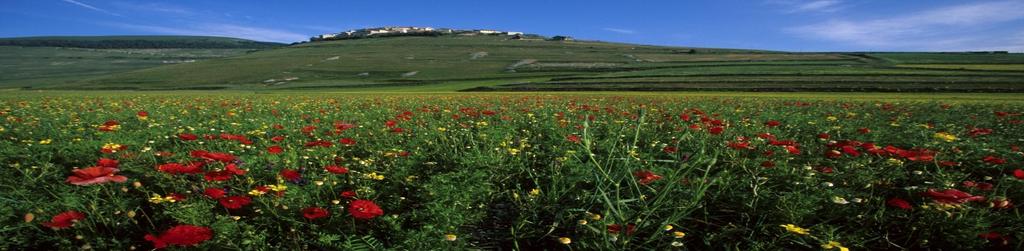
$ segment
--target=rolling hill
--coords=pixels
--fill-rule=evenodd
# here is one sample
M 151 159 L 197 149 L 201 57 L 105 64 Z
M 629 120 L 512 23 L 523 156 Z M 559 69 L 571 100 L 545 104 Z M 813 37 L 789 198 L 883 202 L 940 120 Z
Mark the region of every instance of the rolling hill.
M 4 38 L 0 39 L 0 87 L 13 88 L 37 88 L 78 81 L 84 79 L 96 77 L 171 64 L 196 62 L 208 59 L 227 57 L 285 45 L 232 38 L 191 36 L 90 36 L 88 37 L 44 37 Z
M 938 53 L 794 53 L 767 51 L 652 46 L 586 41 L 549 41 L 537 39 L 512 39 L 508 36 L 452 36 L 433 37 L 395 37 L 316 42 L 208 58 L 191 63 L 170 64 L 127 71 L 77 76 L 70 74 L 62 82 L 18 87 L 51 89 L 204 90 L 222 89 L 241 90 L 300 90 L 323 89 L 394 91 L 642 91 L 701 90 L 778 91 L 986 91 L 991 92 L 1024 91 L 1024 54 Z

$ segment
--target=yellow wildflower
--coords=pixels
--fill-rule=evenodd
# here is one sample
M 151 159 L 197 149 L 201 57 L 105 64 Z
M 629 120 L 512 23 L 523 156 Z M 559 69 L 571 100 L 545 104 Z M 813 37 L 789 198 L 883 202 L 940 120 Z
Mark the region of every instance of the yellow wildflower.
M 272 191 L 279 192 L 285 191 L 287 188 L 287 186 L 282 184 L 278 184 L 276 185 L 268 185 L 267 188 Z
M 830 250 L 836 248 L 837 248 L 841 251 L 849 251 L 849 249 L 848 248 L 841 245 L 841 243 L 834 241 L 830 241 L 827 243 L 821 244 L 821 246 L 823 249 Z
M 784 228 L 789 232 L 794 233 L 800 235 L 810 235 L 809 230 L 795 225 L 793 224 L 784 224 L 786 225 L 781 225 L 779 226 Z
M 448 241 L 456 241 L 457 239 L 457 235 L 453 234 L 446 234 L 445 236 L 445 240 Z
M 933 135 L 934 138 L 948 142 L 952 142 L 958 139 L 955 135 L 945 132 L 938 132 Z
M 571 238 L 567 237 L 561 237 L 557 239 L 561 244 L 568 245 L 572 243 L 572 242 Z

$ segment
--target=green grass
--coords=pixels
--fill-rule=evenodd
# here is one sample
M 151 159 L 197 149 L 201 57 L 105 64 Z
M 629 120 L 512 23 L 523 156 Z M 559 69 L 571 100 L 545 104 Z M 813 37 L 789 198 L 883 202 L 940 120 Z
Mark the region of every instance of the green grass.
M 213 236 L 191 248 L 215 250 L 516 250 L 813 250 L 833 241 L 853 250 L 931 249 L 1018 250 L 1024 247 L 1019 235 L 1024 229 L 1019 207 L 992 207 L 1003 200 L 1018 204 L 1023 199 L 1024 179 L 1013 176 L 1020 166 L 1022 96 L 1010 94 L 765 93 L 476 93 L 330 93 L 296 90 L 260 91 L 226 90 L 222 92 L 40 91 L 9 91 L 0 93 L 0 187 L 0 225 L 0 249 L 23 250 L 150 250 L 154 245 L 143 237 L 185 224 L 208 228 Z M 126 181 L 80 186 L 66 182 L 74 169 L 95 166 L 100 158 L 114 159 Z M 230 153 L 247 173 L 221 181 L 207 181 L 205 173 L 224 169 L 229 164 L 192 157 L 194 150 Z M 253 203 L 231 210 L 203 191 L 227 187 L 229 195 L 250 196 Z M 349 208 L 354 199 L 373 201 L 384 213 L 371 219 L 354 219 Z M 199 174 L 174 174 L 158 171 L 158 164 L 208 162 Z M 86 216 L 63 230 L 43 225 L 60 212 L 77 211 Z M 934 160 L 887 152 L 871 153 L 867 141 L 881 148 L 934 151 Z M 949 189 L 984 197 L 958 202 L 927 194 Z M 330 216 L 313 220 L 303 217 L 303 208 L 325 208 Z M 258 192 L 265 185 L 286 185 L 282 194 Z M 103 154 L 102 147 L 111 143 L 128 146 L 116 152 Z M 347 175 L 324 171 L 327 165 L 347 166 Z M 799 154 L 771 142 L 793 141 Z M 807 235 L 786 231 L 787 223 L 808 230 Z M 895 197 L 909 202 L 905 210 L 888 203 Z M 296 170 L 302 177 L 288 181 L 282 170 Z M 661 179 L 640 180 L 639 171 L 649 171 Z M 328 147 L 306 147 L 317 139 L 334 143 Z M 993 232 L 1009 237 L 986 240 L 978 235 Z M 99 130 L 109 120 L 120 124 L 114 131 Z M 152 200 L 172 194 L 181 194 L 185 200 Z M 181 140 L 180 134 L 197 134 L 198 141 Z M 355 140 L 355 145 L 339 145 L 343 137 Z M 336 132 L 342 121 L 356 126 Z M 355 198 L 343 198 L 343 191 L 356 191 Z M 279 155 L 268 152 L 273 145 L 283 148 Z M 738 142 L 749 142 L 749 148 L 729 146 Z M 244 136 L 250 143 L 226 139 Z M 978 129 L 991 129 L 990 134 L 977 134 Z
M 201 62 L 167 65 L 154 63 L 161 57 L 184 58 L 173 53 L 122 64 L 107 55 L 81 57 L 81 67 L 60 64 L 57 59 L 69 58 L 41 48 L 8 48 L 7 62 L 0 66 L 0 73 L 7 73 L 0 81 L 4 86 L 52 89 L 102 90 L 324 90 L 426 92 L 473 90 L 508 91 L 578 90 L 590 91 L 611 90 L 627 91 L 654 90 L 670 91 L 697 90 L 888 91 L 1001 91 L 1024 92 L 1024 72 L 1015 70 L 1015 64 L 1024 59 L 1018 54 L 916 53 L 794 53 L 746 50 L 650 46 L 585 41 L 565 42 L 534 40 L 510 40 L 504 36 L 441 36 L 437 37 L 395 37 L 308 43 L 242 54 L 229 51 L 220 55 L 197 55 Z

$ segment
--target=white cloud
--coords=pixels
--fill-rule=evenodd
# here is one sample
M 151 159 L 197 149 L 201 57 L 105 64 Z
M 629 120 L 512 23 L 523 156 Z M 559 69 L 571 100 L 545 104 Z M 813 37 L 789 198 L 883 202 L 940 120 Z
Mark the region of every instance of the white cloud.
M 765 3 L 780 6 L 784 8 L 783 12 L 788 14 L 797 13 L 806 13 L 810 12 L 829 13 L 839 11 L 845 7 L 843 0 L 766 0 Z
M 838 6 L 843 2 L 838 0 L 819 0 L 817 1 L 813 1 L 796 4 L 792 6 L 794 8 L 789 11 L 790 13 L 805 12 L 834 12 L 840 9 L 842 7 Z
M 636 33 L 636 31 L 627 29 L 611 28 L 603 28 L 602 30 L 608 31 L 621 34 L 632 34 Z
M 202 23 L 189 26 L 186 28 L 120 23 L 107 23 L 107 25 L 126 29 L 159 34 L 217 36 L 240 38 L 261 41 L 284 42 L 295 42 L 308 39 L 309 36 L 282 30 L 237 25 L 220 23 Z
M 73 0 L 62 0 L 62 1 L 82 7 L 88 9 L 92 10 L 115 16 L 122 16 L 122 15 L 108 11 L 104 9 L 98 8 L 88 4 L 81 2 Z
M 159 3 L 146 3 L 124 2 L 113 2 L 114 7 L 118 9 L 129 10 L 136 12 L 156 12 L 177 15 L 181 16 L 185 16 L 196 15 L 195 11 L 187 8 L 174 5 Z
M 872 49 L 952 50 L 969 50 L 976 47 L 977 42 L 990 42 L 992 35 L 983 31 L 987 28 L 1009 21 L 1024 19 L 1024 1 L 999 1 L 958 5 L 933 9 L 892 17 L 863 20 L 854 20 L 836 19 L 820 23 L 788 28 L 787 32 L 809 38 L 850 44 Z

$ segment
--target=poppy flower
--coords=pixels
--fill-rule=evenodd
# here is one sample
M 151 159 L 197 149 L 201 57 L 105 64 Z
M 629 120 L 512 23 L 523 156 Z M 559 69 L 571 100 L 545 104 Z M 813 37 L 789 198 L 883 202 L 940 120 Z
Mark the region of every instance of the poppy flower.
M 344 174 L 348 173 L 349 170 L 345 167 L 343 166 L 329 165 L 331 166 L 326 166 L 325 169 L 329 172 L 335 174 Z
M 999 165 L 1007 163 L 1007 161 L 1006 160 L 996 156 L 990 155 L 986 156 L 985 156 L 982 160 L 987 163 L 995 165 Z
M 621 225 L 617 224 L 611 224 L 606 227 L 609 234 L 618 234 L 623 231 Z M 630 223 L 626 225 L 625 230 L 625 234 L 628 235 L 632 235 L 635 231 L 635 224 Z
M 110 182 L 126 182 L 127 178 L 125 176 L 117 175 L 116 174 L 120 169 L 108 167 L 97 166 L 81 169 L 76 169 L 72 170 L 73 174 L 67 178 L 67 182 L 76 185 L 87 185 L 100 184 Z
M 350 203 L 348 211 L 354 218 L 361 219 L 371 219 L 383 215 L 383 211 L 378 205 L 371 201 L 367 200 L 355 200 Z
M 251 203 L 251 198 L 247 196 L 240 195 L 233 196 L 223 197 L 219 199 L 219 203 L 226 208 L 231 209 L 238 209 L 243 207 Z
M 781 122 L 775 120 L 772 120 L 765 122 L 765 124 L 768 127 L 776 127 L 782 124 L 781 123 Z
M 205 195 L 213 199 L 218 199 L 222 198 L 227 194 L 226 190 L 219 188 L 208 188 L 204 190 L 204 195 Z
M 796 155 L 800 155 L 801 154 L 801 150 L 796 146 L 790 145 L 784 147 L 790 154 Z
M 169 163 L 156 166 L 158 171 L 170 174 L 195 174 L 203 172 L 202 168 L 205 164 L 202 162 L 195 162 L 187 165 L 183 165 L 178 163 Z
M 144 236 L 144 239 L 153 243 L 155 249 L 161 249 L 170 246 L 193 246 L 204 242 L 212 238 L 213 232 L 210 228 L 206 227 L 190 225 L 179 225 L 168 229 L 158 235 L 154 235 L 148 234 Z
M 346 190 L 348 191 L 342 191 L 340 195 L 345 198 L 353 198 L 357 196 L 357 194 L 356 192 L 351 190 Z
M 912 209 L 912 205 L 910 203 L 903 199 L 894 197 L 895 198 L 892 198 L 887 201 L 887 205 L 904 210 L 910 210 Z
M 576 143 L 580 143 L 580 137 L 576 135 L 570 135 L 566 136 L 566 139 L 571 142 Z
M 1009 209 L 1014 207 L 1014 205 L 1009 199 L 1005 198 L 1000 198 L 990 201 L 990 204 L 992 208 L 997 209 Z
M 675 147 L 671 146 L 667 146 L 662 149 L 662 150 L 664 153 L 671 154 L 675 153 L 679 150 Z
M 637 178 L 639 183 L 643 185 L 646 185 L 657 180 L 659 180 L 663 177 L 648 170 L 641 170 L 633 173 L 633 175 Z
M 1020 180 L 1024 180 L 1024 169 L 1017 169 L 1013 171 L 1013 176 Z
M 357 144 L 355 143 L 357 142 L 353 139 L 349 138 L 343 138 L 339 140 L 339 143 L 343 145 L 350 146 Z
M 204 179 L 208 181 L 223 181 L 230 180 L 235 174 L 232 172 L 227 170 L 223 170 L 221 171 L 210 171 L 205 173 L 204 175 Z
M 138 111 L 136 115 L 137 115 L 137 117 L 144 120 L 144 119 L 148 118 L 149 114 L 147 111 Z
M 197 140 L 198 138 L 198 136 L 194 134 L 183 133 L 178 135 L 178 138 L 184 141 L 190 141 Z
M 101 125 L 97 129 L 102 132 L 111 132 L 116 131 L 120 129 L 120 123 L 116 121 L 112 120 L 110 120 Z
M 66 211 L 56 215 L 48 222 L 42 223 L 43 225 L 51 228 L 56 230 L 61 229 L 68 228 L 72 226 L 77 222 L 83 219 L 85 219 L 86 215 L 80 212 L 71 210 L 73 211 Z
M 313 220 L 329 216 L 329 212 L 325 209 L 318 207 L 309 207 L 302 210 L 302 213 L 304 217 L 310 220 Z
M 307 147 L 329 147 L 333 146 L 333 143 L 329 141 L 321 140 L 315 140 L 317 141 L 312 141 L 308 142 L 303 146 Z
M 770 168 L 771 168 L 775 166 L 774 162 L 770 161 L 765 161 L 760 164 L 761 167 Z
M 293 182 L 295 182 L 301 179 L 301 173 L 293 169 L 282 169 L 279 173 L 284 179 Z
M 203 159 L 209 161 L 217 161 L 227 163 L 233 162 L 238 158 L 233 155 L 228 153 L 215 152 L 211 152 L 200 150 L 195 150 L 190 153 L 191 157 Z
M 118 168 L 119 162 L 118 160 L 106 158 L 102 158 L 97 161 L 97 166 L 103 167 Z
M 871 132 L 872 131 L 868 128 L 860 128 L 856 131 L 858 131 L 858 133 L 863 134 L 867 134 Z
M 280 142 L 284 140 L 286 138 L 283 136 L 274 136 L 276 137 L 272 137 L 271 140 L 275 142 Z
M 724 130 L 724 128 L 720 126 L 716 126 L 709 129 L 709 133 L 714 134 L 712 135 L 717 135 L 721 134 Z
M 268 147 L 267 152 L 271 154 L 279 154 L 283 152 L 283 148 L 279 146 L 276 145 Z
M 947 189 L 942 191 L 938 191 L 934 189 L 929 189 L 923 194 L 926 196 L 932 198 L 936 202 L 942 204 L 960 204 L 973 201 L 984 201 L 986 197 L 972 195 L 962 191 L 955 189 Z

